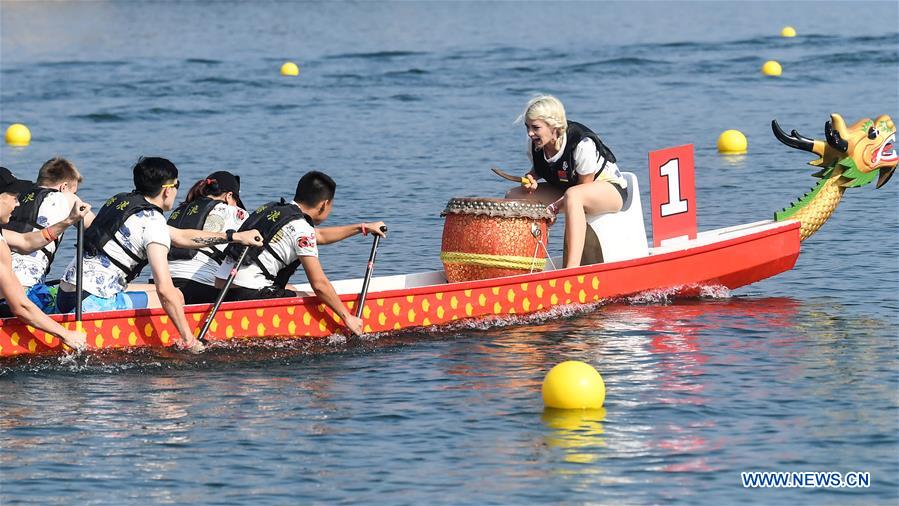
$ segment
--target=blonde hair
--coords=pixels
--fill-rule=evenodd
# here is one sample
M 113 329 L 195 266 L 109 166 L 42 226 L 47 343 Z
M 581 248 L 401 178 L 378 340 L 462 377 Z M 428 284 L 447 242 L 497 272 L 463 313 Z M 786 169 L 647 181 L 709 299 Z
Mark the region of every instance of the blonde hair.
M 561 101 L 555 97 L 550 95 L 541 95 L 531 99 L 528 103 L 524 112 L 519 116 L 518 121 L 531 120 L 542 120 L 549 126 L 558 132 L 558 138 L 556 142 L 557 149 L 561 144 L 561 140 L 567 129 L 567 122 L 565 109 Z

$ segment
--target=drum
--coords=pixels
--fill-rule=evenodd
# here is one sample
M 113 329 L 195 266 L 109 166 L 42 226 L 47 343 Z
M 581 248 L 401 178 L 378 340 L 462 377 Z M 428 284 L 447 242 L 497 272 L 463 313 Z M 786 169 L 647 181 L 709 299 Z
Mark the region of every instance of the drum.
M 449 282 L 469 281 L 522 274 L 543 270 L 546 263 L 548 228 L 552 215 L 543 204 L 531 201 L 484 198 L 452 198 L 440 215 L 445 217 L 442 241 L 441 258 Z

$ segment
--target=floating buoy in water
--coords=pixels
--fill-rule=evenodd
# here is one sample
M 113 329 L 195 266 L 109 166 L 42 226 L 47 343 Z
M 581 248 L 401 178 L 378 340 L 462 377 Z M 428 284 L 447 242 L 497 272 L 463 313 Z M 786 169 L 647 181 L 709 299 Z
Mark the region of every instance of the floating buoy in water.
M 16 122 L 8 127 L 5 133 L 5 139 L 8 144 L 14 146 L 26 146 L 30 144 L 31 136 L 30 130 L 24 125 Z
M 785 26 L 781 31 L 781 36 L 784 37 L 795 37 L 796 35 L 796 30 L 791 26 Z
M 585 363 L 577 361 L 566 361 L 555 366 L 547 373 L 542 386 L 542 395 L 545 407 L 560 409 L 597 409 L 603 406 L 605 395 L 605 387 L 602 377 L 593 367 Z
M 280 72 L 282 76 L 297 76 L 299 73 L 299 67 L 294 63 L 289 61 L 284 63 L 281 67 Z
M 771 60 L 764 63 L 762 69 L 762 73 L 769 76 L 780 76 L 782 72 L 782 67 L 777 61 Z
M 717 141 L 717 148 L 720 154 L 741 154 L 746 153 L 748 144 L 745 135 L 740 131 L 731 129 L 721 133 Z

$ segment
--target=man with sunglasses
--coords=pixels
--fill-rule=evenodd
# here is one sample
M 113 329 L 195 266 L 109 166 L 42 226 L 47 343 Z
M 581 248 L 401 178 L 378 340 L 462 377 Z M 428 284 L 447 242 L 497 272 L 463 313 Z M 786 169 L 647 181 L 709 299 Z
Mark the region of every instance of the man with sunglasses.
M 181 345 L 190 351 L 201 352 L 204 346 L 193 336 L 184 312 L 184 299 L 182 293 L 174 286 L 169 269 L 167 256 L 171 246 L 195 249 L 228 242 L 227 234 L 169 227 L 163 213 L 173 209 L 180 184 L 176 166 L 166 158 L 146 157 L 139 160 L 133 169 L 135 191 L 128 193 L 120 193 L 107 200 L 84 235 L 83 290 L 82 308 L 87 311 L 122 310 L 162 306 L 181 335 Z M 76 266 L 74 259 L 63 274 L 57 299 L 58 308 L 63 312 L 72 312 L 78 302 L 75 292 Z M 149 262 L 156 285 L 154 291 L 125 291 L 128 285 Z M 257 246 L 262 244 L 258 231 L 250 230 L 232 234 L 231 241 L 244 245 Z

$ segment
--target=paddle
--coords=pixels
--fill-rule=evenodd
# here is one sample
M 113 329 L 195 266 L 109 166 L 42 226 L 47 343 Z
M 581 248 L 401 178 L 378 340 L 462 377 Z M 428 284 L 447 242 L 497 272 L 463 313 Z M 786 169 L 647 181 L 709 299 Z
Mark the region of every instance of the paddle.
M 523 185 L 527 185 L 529 183 L 529 179 L 526 177 L 515 176 L 505 172 L 500 169 L 496 167 L 491 167 L 491 170 L 497 175 L 505 179 L 519 183 Z
M 237 274 L 238 270 L 242 263 L 250 247 L 246 245 L 232 268 L 228 278 L 219 295 L 211 311 L 204 324 L 204 326 L 198 336 L 198 340 L 206 345 L 205 336 L 215 316 Z
M 77 232 L 76 239 L 76 304 L 75 308 L 76 322 L 79 322 L 78 327 L 80 331 L 80 323 L 82 320 L 82 307 L 83 285 L 83 265 L 84 243 L 84 227 L 83 220 L 77 222 L 76 228 Z
M 380 236 L 374 235 L 373 243 L 364 278 L 362 289 L 359 295 L 359 300 L 356 313 L 356 318 L 362 318 L 363 309 L 371 278 L 373 272 L 373 268 L 378 246 L 379 244 Z M 386 234 L 387 231 L 387 226 L 383 226 L 379 229 Z

